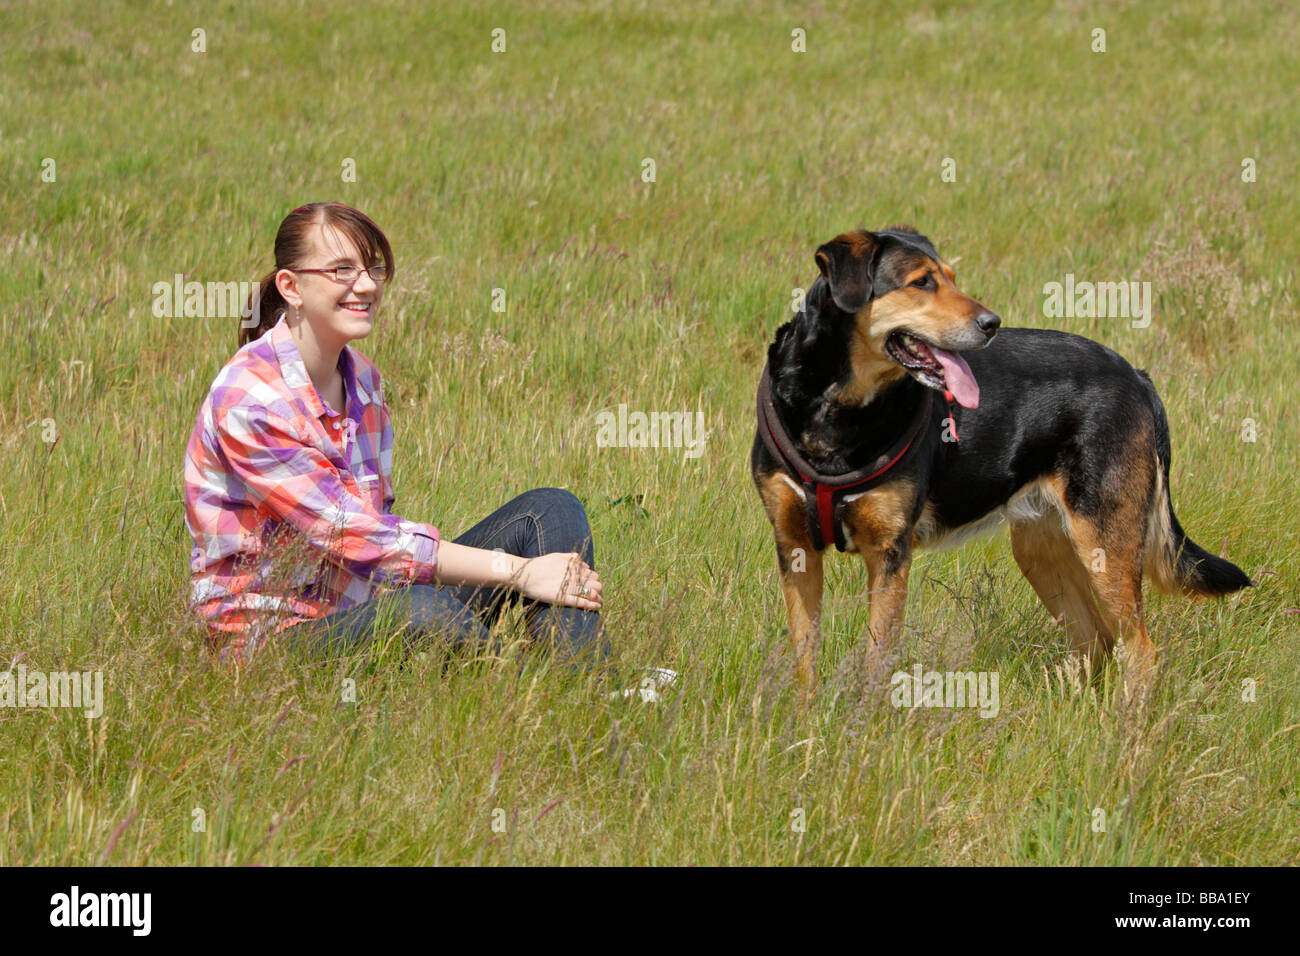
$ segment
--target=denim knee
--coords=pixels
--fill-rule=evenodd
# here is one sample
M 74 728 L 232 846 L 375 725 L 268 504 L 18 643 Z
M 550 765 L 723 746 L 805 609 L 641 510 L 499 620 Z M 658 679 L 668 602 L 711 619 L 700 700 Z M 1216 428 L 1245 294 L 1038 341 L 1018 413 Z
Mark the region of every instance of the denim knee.
M 546 487 L 533 489 L 520 496 L 523 505 L 538 515 L 540 520 L 551 534 L 560 533 L 575 535 L 579 539 L 590 539 L 590 527 L 583 503 L 571 492 L 561 488 Z M 566 549 L 571 545 L 576 547 L 582 540 L 576 540 L 562 546 Z
M 565 489 L 550 487 L 541 487 L 529 490 L 519 496 L 521 503 L 534 510 L 552 512 L 558 515 L 580 515 L 585 521 L 585 510 L 580 500 L 571 492 Z

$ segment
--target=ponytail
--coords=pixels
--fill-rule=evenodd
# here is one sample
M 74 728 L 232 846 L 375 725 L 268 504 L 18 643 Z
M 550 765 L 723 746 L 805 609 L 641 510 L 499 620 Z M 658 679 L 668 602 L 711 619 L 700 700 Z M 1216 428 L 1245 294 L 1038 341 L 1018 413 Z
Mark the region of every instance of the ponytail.
M 259 338 L 265 332 L 271 329 L 288 309 L 288 305 L 283 298 L 275 282 L 275 277 L 280 269 L 276 268 L 263 277 L 244 309 L 245 314 L 256 320 L 256 324 L 248 325 L 242 316 L 238 336 L 238 347 L 242 348 L 246 344 Z

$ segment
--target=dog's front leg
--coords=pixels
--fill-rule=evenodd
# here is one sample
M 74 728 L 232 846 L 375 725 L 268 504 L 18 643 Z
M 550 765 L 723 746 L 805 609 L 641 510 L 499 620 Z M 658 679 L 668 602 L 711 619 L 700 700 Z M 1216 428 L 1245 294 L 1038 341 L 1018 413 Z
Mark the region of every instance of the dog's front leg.
M 860 553 L 868 570 L 870 637 L 871 643 L 870 656 L 877 663 L 893 648 L 901 629 L 907 594 L 907 583 L 912 557 L 912 536 L 917 510 L 917 489 L 909 482 L 892 482 L 854 497 L 844 510 L 845 528 L 852 548 Z
M 816 682 L 816 662 L 819 643 L 820 616 L 823 592 L 823 553 L 810 547 L 784 548 L 778 539 L 777 546 L 781 585 L 787 608 L 791 645 L 799 691 L 799 704 L 801 709 L 809 704 Z
M 911 559 L 911 548 L 904 542 L 896 541 L 887 546 L 863 549 L 863 557 L 868 569 L 870 634 L 872 659 L 879 661 L 892 649 L 896 642 L 904 616 Z
M 773 527 L 781 586 L 786 605 L 801 709 L 809 704 L 816 682 L 816 666 L 823 588 L 823 552 L 813 547 L 806 514 L 804 493 L 789 479 L 779 472 L 756 476 L 756 483 Z

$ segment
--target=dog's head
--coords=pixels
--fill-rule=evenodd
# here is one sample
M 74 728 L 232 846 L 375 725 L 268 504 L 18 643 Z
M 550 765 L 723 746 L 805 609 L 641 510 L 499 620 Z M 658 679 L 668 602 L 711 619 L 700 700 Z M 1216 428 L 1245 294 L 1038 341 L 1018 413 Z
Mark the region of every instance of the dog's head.
M 929 240 L 909 227 L 901 226 L 875 232 L 860 230 L 838 236 L 818 248 L 814 257 L 836 309 L 853 317 L 854 348 L 880 362 L 854 362 L 855 366 L 866 364 L 877 369 L 869 374 L 880 379 L 898 377 L 888 369 L 898 367 L 929 388 L 950 391 L 962 406 L 977 407 L 980 391 L 968 364 L 956 353 L 986 347 L 1000 326 L 1000 317 L 956 288 L 952 267 L 941 258 Z

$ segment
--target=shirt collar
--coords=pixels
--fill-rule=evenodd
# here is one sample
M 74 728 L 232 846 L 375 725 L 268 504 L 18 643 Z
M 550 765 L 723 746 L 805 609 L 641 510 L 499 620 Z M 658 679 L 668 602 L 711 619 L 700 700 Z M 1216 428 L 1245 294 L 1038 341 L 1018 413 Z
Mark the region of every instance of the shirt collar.
M 266 335 L 280 366 L 282 379 L 305 404 L 313 417 L 318 418 L 326 413 L 326 408 L 308 374 L 300 353 L 289 328 L 286 315 L 282 314 L 275 326 Z M 347 397 L 362 406 L 370 404 L 370 397 L 358 386 L 351 346 L 345 346 L 340 355 L 338 367 L 343 375 Z M 341 410 L 345 417 L 359 419 L 360 415 L 351 415 L 351 409 Z

